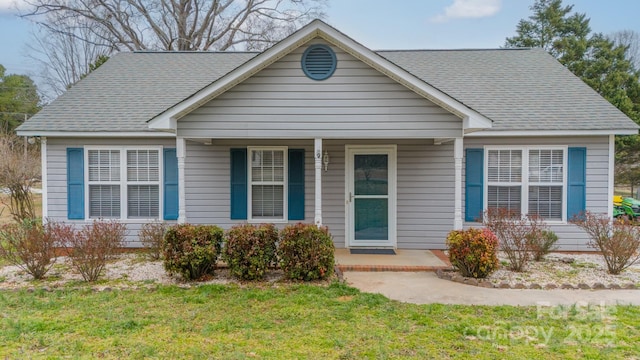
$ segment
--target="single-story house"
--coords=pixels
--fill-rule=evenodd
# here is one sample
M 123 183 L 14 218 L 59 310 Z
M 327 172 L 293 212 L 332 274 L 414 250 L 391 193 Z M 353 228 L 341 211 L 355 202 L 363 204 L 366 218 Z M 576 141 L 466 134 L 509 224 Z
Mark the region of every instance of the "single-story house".
M 562 250 L 586 250 L 587 236 L 567 220 L 584 210 L 612 215 L 614 135 L 637 134 L 637 125 L 541 49 L 439 50 L 407 50 L 373 51 L 317 19 L 263 52 L 145 52 L 119 53 L 18 128 L 18 135 L 40 138 L 42 146 L 43 216 L 50 220 L 84 224 L 98 218 L 118 218 L 130 228 L 129 246 L 138 246 L 137 232 L 142 224 L 155 220 L 221 225 L 224 229 L 239 223 L 314 223 L 328 226 L 337 247 L 363 247 L 417 249 L 443 249 L 448 231 L 475 225 L 484 208 L 504 207 L 542 216 L 559 236 Z

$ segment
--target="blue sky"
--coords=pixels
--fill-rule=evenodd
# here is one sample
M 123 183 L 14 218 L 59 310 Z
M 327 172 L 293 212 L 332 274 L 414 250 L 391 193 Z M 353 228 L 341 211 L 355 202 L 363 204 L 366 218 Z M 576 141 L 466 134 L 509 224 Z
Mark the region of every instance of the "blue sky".
M 529 8 L 534 0 L 327 0 L 329 5 L 327 22 L 362 44 L 372 49 L 418 49 L 479 48 L 497 48 L 504 44 L 505 37 L 513 35 L 518 21 L 531 15 Z M 18 18 L 11 8 L 15 0 L 0 0 L 0 63 L 7 68 L 9 73 L 29 74 L 38 82 L 38 69 L 27 57 L 31 26 L 28 21 Z M 585 13 L 591 20 L 592 31 L 608 34 L 616 31 L 628 29 L 640 32 L 640 0 L 563 0 L 564 5 L 574 4 L 574 11 Z

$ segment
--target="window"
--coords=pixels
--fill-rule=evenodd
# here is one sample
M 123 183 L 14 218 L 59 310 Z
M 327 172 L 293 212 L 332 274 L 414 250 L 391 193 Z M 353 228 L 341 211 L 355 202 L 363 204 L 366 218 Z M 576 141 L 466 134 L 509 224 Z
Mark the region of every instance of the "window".
M 250 219 L 261 220 L 285 220 L 285 213 L 286 193 L 285 188 L 286 170 L 287 166 L 286 161 L 286 148 L 278 147 L 280 148 L 249 148 L 249 192 Z
M 87 153 L 88 213 L 90 218 L 148 219 L 159 217 L 160 207 L 160 149 L 88 149 Z
M 505 208 L 519 213 L 539 216 L 547 220 L 554 220 L 561 221 L 565 220 L 565 204 L 566 178 L 565 174 L 566 150 L 561 148 L 527 148 L 487 149 L 486 194 L 486 208 Z

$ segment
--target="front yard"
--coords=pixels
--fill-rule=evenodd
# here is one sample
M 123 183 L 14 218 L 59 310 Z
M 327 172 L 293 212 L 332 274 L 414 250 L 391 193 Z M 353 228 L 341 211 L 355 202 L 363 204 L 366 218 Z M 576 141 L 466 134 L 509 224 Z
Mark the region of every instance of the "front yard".
M 328 285 L 303 285 L 291 283 L 203 285 L 187 289 L 162 284 L 151 289 L 95 291 L 87 287 L 57 289 L 51 292 L 40 290 L 0 291 L 0 357 L 7 358 L 223 358 L 227 359 L 270 358 L 350 359 L 355 358 L 472 358 L 483 359 L 506 358 L 634 358 L 640 351 L 640 310 L 636 307 L 621 306 L 602 308 L 536 308 L 427 305 L 413 305 L 391 301 L 380 295 L 368 294 L 335 282 Z

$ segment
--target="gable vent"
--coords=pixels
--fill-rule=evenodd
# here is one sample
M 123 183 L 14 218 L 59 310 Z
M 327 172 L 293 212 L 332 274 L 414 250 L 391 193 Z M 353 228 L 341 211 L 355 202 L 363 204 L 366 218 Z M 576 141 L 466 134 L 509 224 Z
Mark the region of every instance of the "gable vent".
M 337 63 L 336 55 L 330 47 L 320 44 L 308 46 L 302 56 L 302 69 L 306 76 L 314 80 L 324 80 L 332 76 L 335 71 Z

